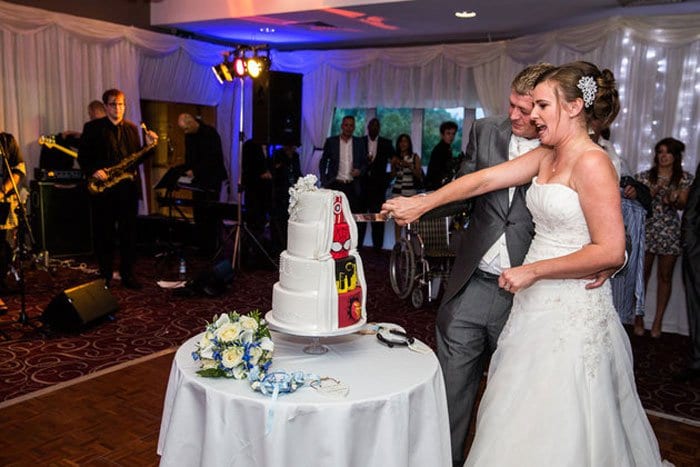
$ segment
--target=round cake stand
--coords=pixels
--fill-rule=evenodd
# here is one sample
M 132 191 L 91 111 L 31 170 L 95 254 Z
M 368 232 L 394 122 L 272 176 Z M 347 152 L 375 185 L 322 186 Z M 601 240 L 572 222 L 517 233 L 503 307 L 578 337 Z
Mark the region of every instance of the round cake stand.
M 294 328 L 290 328 L 275 320 L 271 310 L 265 314 L 265 319 L 269 324 L 272 329 L 287 334 L 304 337 L 311 337 L 311 344 L 303 348 L 303 351 L 308 354 L 319 355 L 326 353 L 329 349 L 319 341 L 323 337 L 331 337 L 351 334 L 360 330 L 366 323 L 366 318 L 362 319 L 355 324 L 347 327 L 325 332 L 318 331 L 302 330 Z
M 320 337 L 311 337 L 311 344 L 306 346 L 302 349 L 304 353 L 315 355 L 319 355 L 324 354 L 329 351 L 328 347 L 320 343 Z

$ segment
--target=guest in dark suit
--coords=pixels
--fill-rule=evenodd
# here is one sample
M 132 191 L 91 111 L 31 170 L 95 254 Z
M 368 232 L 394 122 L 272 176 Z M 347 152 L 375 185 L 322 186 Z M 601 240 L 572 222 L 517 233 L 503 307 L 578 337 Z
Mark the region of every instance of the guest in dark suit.
M 353 136 L 355 128 L 355 116 L 346 116 L 342 118 L 341 129 L 341 134 L 327 138 L 324 145 L 323 152 L 319 165 L 320 180 L 322 188 L 327 188 L 343 192 L 347 197 L 352 213 L 359 213 L 362 209 L 361 201 L 362 193 L 361 176 L 366 172 L 367 164 L 367 152 L 363 138 Z
M 386 193 L 389 183 L 389 176 L 387 172 L 387 165 L 394 154 L 394 148 L 390 140 L 379 135 L 381 127 L 378 118 L 372 118 L 367 125 L 367 135 L 363 138 L 367 151 L 367 170 L 361 178 L 362 190 L 362 212 L 378 213 L 386 199 Z M 384 222 L 373 222 L 371 227 L 373 247 L 377 250 L 382 250 L 384 237 Z M 358 222 L 359 244 L 363 244 L 366 228 L 366 222 Z
M 120 260 L 119 269 L 123 286 L 132 289 L 142 288 L 136 278 L 133 270 L 136 254 L 136 220 L 138 208 L 139 186 L 134 172 L 134 178 L 123 180 L 101 193 L 91 196 L 93 232 L 93 238 L 100 274 L 108 284 L 112 277 L 116 236 L 119 240 Z M 103 95 L 103 102 L 106 107 L 107 116 L 87 122 L 84 126 L 78 153 L 78 162 L 85 175 L 103 181 L 109 178 L 105 169 L 115 165 L 125 158 L 141 148 L 138 126 L 124 118 L 126 105 L 124 93 L 117 89 L 109 89 Z M 146 131 L 145 140 L 148 144 L 157 142 L 158 136 L 152 131 Z
M 694 181 L 690 188 L 688 199 L 683 215 L 682 224 L 682 241 L 683 253 L 682 262 L 689 327 L 689 333 L 691 346 L 690 353 L 690 361 L 687 369 L 675 376 L 676 380 L 685 381 L 700 378 L 700 183 L 699 179 L 700 173 L 700 164 L 696 171 Z
M 222 182 L 227 179 L 227 175 L 222 148 L 221 139 L 216 129 L 188 113 L 183 113 L 178 116 L 178 125 L 185 134 L 185 162 L 180 168 L 184 173 L 192 178 L 193 196 L 193 215 L 195 223 L 196 240 L 201 254 L 208 257 L 215 252 L 218 246 L 219 220 L 211 203 L 219 201 Z

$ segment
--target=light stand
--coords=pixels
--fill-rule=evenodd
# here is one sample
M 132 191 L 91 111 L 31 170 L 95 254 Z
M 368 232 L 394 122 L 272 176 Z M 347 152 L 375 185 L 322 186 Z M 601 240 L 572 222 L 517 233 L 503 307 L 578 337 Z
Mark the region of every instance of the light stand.
M 240 267 L 241 257 L 242 232 L 247 233 L 248 237 L 266 257 L 274 267 L 278 267 L 276 263 L 265 250 L 263 246 L 258 239 L 247 227 L 243 219 L 242 204 L 243 185 L 242 180 L 243 160 L 243 149 L 245 138 L 243 117 L 244 113 L 245 77 L 249 76 L 255 79 L 268 70 L 270 66 L 269 51 L 266 45 L 250 46 L 238 45 L 235 50 L 224 53 L 224 62 L 211 67 L 218 81 L 222 84 L 226 82 L 239 82 L 239 100 L 238 165 L 237 194 L 238 192 L 237 212 L 232 231 L 228 234 L 215 256 L 219 254 L 228 240 L 232 237 L 234 241 L 232 259 L 232 267 Z M 232 120 L 234 120 L 235 107 L 232 111 Z
M 244 123 L 244 84 L 245 76 L 238 77 L 240 90 L 239 105 L 239 122 L 238 145 L 238 171 L 237 190 L 238 196 L 236 221 L 234 225 L 233 236 L 234 242 L 232 258 L 232 266 L 235 270 L 236 267 L 240 268 L 241 258 L 241 231 L 245 232 L 248 236 L 275 268 L 278 267 L 277 263 L 273 260 L 253 233 L 248 228 L 243 220 L 242 207 L 242 195 L 243 191 L 242 174 L 243 145 L 245 140 Z

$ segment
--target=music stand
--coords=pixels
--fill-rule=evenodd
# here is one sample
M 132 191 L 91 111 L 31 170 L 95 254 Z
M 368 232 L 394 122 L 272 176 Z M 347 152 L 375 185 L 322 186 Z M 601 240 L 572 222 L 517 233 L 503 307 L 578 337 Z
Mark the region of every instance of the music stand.
M 170 167 L 156 184 L 153 189 L 165 189 L 165 194 L 162 199 L 166 201 L 168 208 L 166 248 L 155 255 L 161 265 L 161 268 L 157 267 L 162 273 L 162 266 L 166 266 L 171 258 L 176 257 L 179 263 L 185 262 L 184 245 L 173 242 L 173 207 L 182 219 L 188 219 L 182 211 L 173 196 L 173 192 L 181 187 L 179 181 L 183 175 L 183 171 L 181 167 Z

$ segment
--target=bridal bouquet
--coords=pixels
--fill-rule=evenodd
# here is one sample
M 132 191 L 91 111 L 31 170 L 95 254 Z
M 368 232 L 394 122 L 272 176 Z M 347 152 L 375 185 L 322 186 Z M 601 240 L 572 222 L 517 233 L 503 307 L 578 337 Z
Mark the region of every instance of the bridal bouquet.
M 192 355 L 193 359 L 200 362 L 201 368 L 197 373 L 205 377 L 223 377 L 239 379 L 247 378 L 251 372 L 258 378 L 262 379 L 271 364 L 274 347 L 267 324 L 258 311 L 253 311 L 246 315 L 241 315 L 235 312 L 225 313 L 219 316 L 214 316 L 213 322 L 207 325 L 204 334 L 196 345 Z

